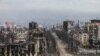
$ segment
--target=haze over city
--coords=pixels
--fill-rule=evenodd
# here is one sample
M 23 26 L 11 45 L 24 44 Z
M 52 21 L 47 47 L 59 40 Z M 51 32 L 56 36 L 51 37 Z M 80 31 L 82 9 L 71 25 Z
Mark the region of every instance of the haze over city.
M 52 25 L 58 23 L 58 22 L 62 22 L 64 20 L 71 19 L 76 21 L 78 20 L 83 21 L 87 21 L 91 19 L 97 18 L 98 17 L 99 19 L 100 15 L 100 9 L 99 4 L 100 6 L 100 0 L 0 0 L 0 22 L 3 23 L 6 21 L 13 21 L 17 23 L 18 24 L 26 25 L 28 22 L 32 21 L 32 20 L 37 22 L 46 26 L 48 25 Z M 88 20 L 85 20 L 86 19 Z
M 100 0 L 0 0 L 0 56 L 100 56 Z

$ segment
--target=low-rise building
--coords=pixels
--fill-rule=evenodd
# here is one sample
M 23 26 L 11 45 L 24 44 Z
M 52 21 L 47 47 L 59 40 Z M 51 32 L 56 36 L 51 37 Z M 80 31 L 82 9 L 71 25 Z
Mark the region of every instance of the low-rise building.
M 80 38 L 80 44 L 81 42 L 82 46 L 88 46 L 89 44 L 88 40 L 89 42 L 89 37 L 88 33 L 81 33 L 80 36 L 79 40 Z

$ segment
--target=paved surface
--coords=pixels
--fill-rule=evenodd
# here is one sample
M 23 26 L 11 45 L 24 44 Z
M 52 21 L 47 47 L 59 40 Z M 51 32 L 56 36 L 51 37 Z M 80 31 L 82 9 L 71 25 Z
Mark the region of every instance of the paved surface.
M 56 44 L 55 40 L 50 31 L 46 31 L 44 36 L 46 37 L 47 43 L 47 48 L 48 56 L 58 56 L 58 52 L 56 48 Z
M 54 37 L 56 42 L 58 51 L 60 56 L 73 56 L 71 54 L 67 53 L 65 49 L 67 45 L 66 45 L 60 40 L 56 34 L 56 33 L 51 31 L 51 33 Z

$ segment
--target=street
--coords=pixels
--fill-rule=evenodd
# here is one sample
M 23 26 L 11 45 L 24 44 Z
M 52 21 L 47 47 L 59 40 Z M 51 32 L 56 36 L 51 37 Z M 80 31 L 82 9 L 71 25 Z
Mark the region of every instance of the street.
M 59 51 L 59 55 L 62 56 L 73 56 L 71 54 L 67 53 L 65 49 L 67 46 L 68 45 L 64 45 L 64 43 L 60 40 L 56 34 L 56 33 L 51 31 L 51 33 L 54 37 L 57 45 L 57 50 Z

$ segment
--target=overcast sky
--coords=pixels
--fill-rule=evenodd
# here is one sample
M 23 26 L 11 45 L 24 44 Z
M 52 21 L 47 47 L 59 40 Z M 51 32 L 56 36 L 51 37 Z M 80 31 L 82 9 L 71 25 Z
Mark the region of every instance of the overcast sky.
M 7 21 L 16 21 L 16 23 L 23 24 L 28 22 L 32 20 L 36 21 L 43 24 L 47 23 L 46 24 L 46 25 L 50 24 L 52 22 L 53 25 L 56 22 L 57 23 L 64 20 L 69 19 L 75 19 L 73 20 L 77 19 L 78 21 L 78 19 L 82 20 L 87 19 L 87 20 L 92 19 L 98 17 L 100 17 L 100 0 L 0 0 L 0 21 L 4 22 Z

